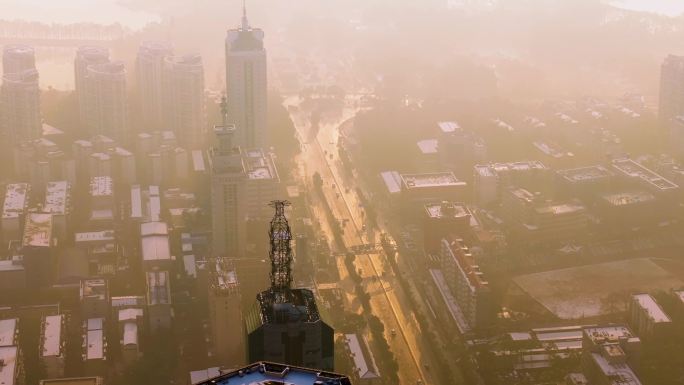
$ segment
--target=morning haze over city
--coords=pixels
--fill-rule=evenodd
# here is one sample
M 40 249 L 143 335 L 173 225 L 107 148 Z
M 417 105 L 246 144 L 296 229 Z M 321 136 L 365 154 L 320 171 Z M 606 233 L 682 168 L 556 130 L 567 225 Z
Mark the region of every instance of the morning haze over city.
M 684 0 L 0 0 L 0 385 L 684 385 Z

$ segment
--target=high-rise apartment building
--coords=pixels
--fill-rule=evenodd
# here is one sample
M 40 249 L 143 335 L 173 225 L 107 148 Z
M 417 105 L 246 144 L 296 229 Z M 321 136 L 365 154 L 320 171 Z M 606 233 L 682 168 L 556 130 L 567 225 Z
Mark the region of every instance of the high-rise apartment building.
M 210 263 L 210 278 L 208 298 L 213 349 L 220 365 L 233 368 L 242 366 L 246 364 L 246 352 L 244 326 L 241 303 L 242 299 L 239 282 L 235 271 L 226 258 L 218 258 Z
M 243 10 L 242 24 L 237 29 L 229 29 L 226 40 L 226 86 L 228 102 L 228 119 L 237 126 L 236 143 L 245 148 L 260 147 L 265 147 L 268 141 L 267 128 L 267 71 L 266 52 L 263 44 L 264 34 L 261 29 L 251 27 Z
M 120 141 L 125 141 L 128 131 L 128 109 L 126 93 L 126 71 L 123 61 L 114 61 L 101 64 L 91 65 L 87 67 L 83 90 L 85 101 L 85 125 L 90 136 L 105 135 Z
M 192 149 L 200 148 L 202 143 L 205 118 L 204 91 L 204 75 L 203 64 L 201 56 L 194 54 L 181 56 L 166 56 L 164 63 L 162 80 L 163 104 L 163 116 L 164 128 L 173 131 L 184 147 Z
M 42 127 L 40 107 L 39 73 L 34 69 L 27 69 L 17 72 L 5 72 L 2 79 L 2 85 L 0 89 L 0 115 L 2 131 L 7 143 L 12 145 L 40 137 Z
M 149 131 L 161 130 L 164 124 L 163 111 L 163 91 L 162 84 L 163 70 L 165 63 L 165 58 L 173 53 L 171 45 L 167 42 L 153 41 L 145 41 L 139 47 L 136 64 L 136 69 L 138 96 L 140 101 L 141 111 L 145 125 L 144 130 Z
M 107 48 L 96 46 L 80 46 L 77 50 L 74 62 L 74 69 L 75 89 L 78 102 L 79 116 L 81 124 L 85 126 L 87 119 L 86 108 L 87 110 L 89 99 L 86 89 L 86 78 L 88 74 L 88 66 L 109 63 L 109 52 Z
M 35 69 L 35 53 L 32 47 L 24 45 L 8 45 L 3 48 L 3 74 L 15 73 L 24 71 L 26 70 Z
M 664 61 L 661 66 L 660 90 L 659 101 L 659 118 L 662 123 L 667 126 L 672 118 L 684 114 L 684 56 L 669 55 Z

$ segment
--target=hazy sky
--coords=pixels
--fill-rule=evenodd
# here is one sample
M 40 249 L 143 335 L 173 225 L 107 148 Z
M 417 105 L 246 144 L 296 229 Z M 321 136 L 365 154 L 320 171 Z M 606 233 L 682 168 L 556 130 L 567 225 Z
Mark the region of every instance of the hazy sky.
M 160 20 L 156 15 L 139 11 L 133 11 L 119 4 L 119 0 L 0 0 L 1 18 L 7 20 L 20 19 L 50 23 L 54 22 L 63 23 L 92 22 L 102 24 L 120 23 L 130 28 L 137 29 L 152 21 Z
M 664 14 L 671 16 L 677 16 L 684 13 L 684 0 L 616 0 L 611 2 L 615 5 L 634 10 L 654 12 Z
M 58 1 L 48 0 L 0 0 L 0 9 L 2 9 L 1 19 L 21 19 L 33 21 L 66 23 L 81 22 L 87 21 L 106 24 L 118 22 L 128 27 L 136 29 L 151 21 L 156 21 L 160 18 L 152 13 L 131 10 L 121 4 L 122 0 L 62 0 Z M 612 4 L 630 9 L 654 12 L 674 16 L 684 13 L 684 0 L 607 0 Z M 127 0 L 132 4 L 136 4 L 135 0 Z M 470 0 L 471 3 L 476 3 L 480 0 Z M 345 1 L 343 0 L 324 0 L 328 1 Z M 273 0 L 275 4 L 280 0 Z M 422 0 L 411 0 L 418 2 Z

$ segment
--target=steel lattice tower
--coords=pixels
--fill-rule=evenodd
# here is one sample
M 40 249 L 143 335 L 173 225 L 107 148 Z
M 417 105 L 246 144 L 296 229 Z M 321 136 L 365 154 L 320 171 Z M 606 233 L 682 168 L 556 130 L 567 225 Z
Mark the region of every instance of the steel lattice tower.
M 275 213 L 273 218 L 270 223 L 270 248 L 269 255 L 271 262 L 271 275 L 270 273 L 271 285 L 270 289 L 276 303 L 281 303 L 289 301 L 292 278 L 291 264 L 292 258 L 291 240 L 292 238 L 290 227 L 285 216 L 285 207 L 291 204 L 287 201 L 277 200 L 271 202 L 271 206 L 275 208 Z

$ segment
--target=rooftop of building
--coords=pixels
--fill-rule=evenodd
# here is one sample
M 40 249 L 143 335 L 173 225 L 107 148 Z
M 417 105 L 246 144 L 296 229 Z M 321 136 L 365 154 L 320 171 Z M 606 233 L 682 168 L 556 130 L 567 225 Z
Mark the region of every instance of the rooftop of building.
M 381 377 L 371 354 L 368 348 L 365 338 L 356 334 L 345 334 L 345 341 L 352 357 L 354 364 L 354 368 L 357 373 L 358 378 L 362 380 L 367 380 Z
M 211 285 L 213 289 L 221 291 L 229 291 L 237 288 L 239 285 L 237 274 L 233 266 L 225 259 L 221 258 L 217 258 L 212 265 L 213 269 L 212 272 L 212 280 Z
M 440 130 L 444 133 L 452 133 L 456 131 L 461 129 L 460 125 L 456 122 L 452 121 L 443 121 L 437 123 Z
M 85 232 L 74 233 L 74 239 L 76 243 L 91 242 L 100 242 L 115 241 L 115 234 L 114 230 L 101 230 L 103 231 Z
M 41 380 L 39 385 L 102 385 L 103 381 L 101 377 L 80 377 L 76 378 L 71 378 L 51 379 Z
M 381 178 L 382 178 L 387 190 L 390 194 L 398 194 L 401 190 L 401 175 L 396 171 L 385 171 L 380 173 Z
M 268 362 L 258 362 L 242 368 L 196 384 L 197 385 L 214 385 L 243 384 L 253 384 L 276 385 L 280 384 L 293 385 L 351 385 L 350 379 L 344 375 L 311 369 Z
M 147 293 L 148 305 L 163 305 L 171 303 L 169 280 L 169 275 L 167 271 L 154 271 L 146 273 L 147 283 Z
M 455 186 L 464 186 L 465 182 L 458 180 L 452 172 L 438 172 L 434 173 L 406 174 L 401 174 L 402 185 L 408 189 Z
M 586 210 L 585 206 L 578 202 L 570 201 L 568 202 L 548 202 L 534 209 L 538 214 L 557 215 L 565 215 L 581 213 L 585 212 Z
M 423 139 L 425 140 L 421 140 L 416 143 L 419 149 L 422 154 L 434 154 L 438 153 L 438 147 L 439 141 L 436 139 Z
M 4 346 L 0 348 L 0 362 L 4 363 L 0 367 L 0 384 L 14 385 L 18 369 L 19 371 L 19 352 L 17 346 Z
M 97 176 L 90 179 L 90 192 L 91 196 L 95 197 L 106 196 L 113 196 L 113 182 L 111 177 L 107 176 Z
M 473 215 L 468 208 L 464 203 L 456 202 L 445 202 L 447 201 L 439 203 L 431 203 L 424 206 L 427 214 L 429 218 L 462 218 L 467 217 Z
M 17 345 L 18 333 L 18 319 L 14 318 L 10 319 L 6 319 L 0 320 L 0 346 L 8 346 Z
M 313 292 L 308 289 L 290 289 L 290 299 L 284 303 L 277 303 L 275 294 L 269 290 L 263 291 L 257 295 L 256 307 L 246 315 L 247 330 L 255 330 L 260 326 L 264 324 L 293 322 L 295 321 L 312 323 L 321 320 Z
M 484 177 L 491 176 L 495 176 L 499 174 L 504 174 L 510 172 L 515 172 L 540 171 L 549 169 L 544 164 L 538 161 L 517 161 L 519 162 L 497 163 L 475 165 L 474 167 L 477 174 Z
M 111 306 L 114 308 L 124 307 L 131 306 L 145 306 L 145 296 L 117 296 L 115 297 L 111 297 Z
M 522 188 L 510 188 L 509 191 L 512 196 L 519 200 L 523 201 L 527 203 L 532 203 L 536 201 L 539 195 L 529 191 L 529 190 Z
M 243 151 L 243 160 L 248 179 L 256 180 L 277 179 L 278 175 L 271 157 L 264 153 L 262 149 L 249 149 Z
M 81 281 L 80 288 L 80 298 L 96 298 L 102 300 L 106 298 L 107 294 L 107 282 L 105 279 L 97 278 L 90 279 L 86 279 Z
M 171 260 L 171 252 L 167 225 L 163 222 L 149 222 L 141 224 L 141 233 L 142 255 L 144 261 L 161 260 Z
M 28 195 L 30 187 L 28 183 L 13 183 L 7 185 L 6 188 L 5 198 L 3 206 L 3 219 L 17 218 L 24 213 L 28 204 Z
M 26 218 L 22 243 L 23 247 L 52 247 L 52 214 L 46 213 L 29 213 Z
M 571 183 L 578 183 L 595 181 L 609 178 L 614 175 L 612 172 L 602 165 L 595 165 L 570 169 L 558 170 L 556 173 Z
M 592 358 L 605 377 L 609 382 L 606 384 L 613 385 L 642 385 L 639 379 L 628 364 L 612 362 L 601 354 L 597 353 L 591 353 Z
M 651 202 L 655 201 L 656 197 L 652 194 L 646 191 L 626 191 L 624 192 L 619 192 L 615 193 L 605 194 L 601 196 L 603 200 L 607 201 L 611 206 L 626 206 L 635 204 L 639 204 L 647 202 Z
M 131 321 L 136 321 L 139 317 L 143 317 L 143 309 L 141 308 L 123 308 L 118 311 L 118 321 L 120 322 Z
M 55 214 L 66 214 L 68 209 L 69 199 L 69 183 L 66 181 L 55 181 L 51 182 L 48 182 L 46 189 L 45 203 L 43 207 L 44 212 Z
M 594 344 L 599 345 L 605 343 L 618 342 L 619 340 L 636 338 L 637 339 L 628 327 L 620 325 L 611 325 L 609 326 L 597 326 L 585 327 L 583 330 L 584 335 L 590 339 Z
M 564 151 L 557 145 L 541 141 L 536 141 L 532 143 L 536 148 L 544 154 L 553 158 L 559 159 L 566 157 L 574 157 L 573 153 Z
M 651 170 L 631 159 L 626 158 L 624 159 L 615 159 L 612 163 L 613 167 L 624 175 L 633 178 L 639 179 L 647 183 L 658 190 L 661 191 L 677 189 L 679 186 Z
M 643 293 L 641 294 L 636 294 L 632 296 L 633 300 L 639 306 L 647 313 L 650 319 L 657 323 L 668 323 L 672 321 L 663 310 L 660 306 L 650 294 Z
M 64 337 L 62 333 L 62 328 L 64 320 L 64 316 L 60 314 L 61 315 L 56 315 L 46 316 L 42 325 L 41 348 L 41 356 L 45 357 L 50 356 L 61 356 L 63 347 L 62 342 Z

